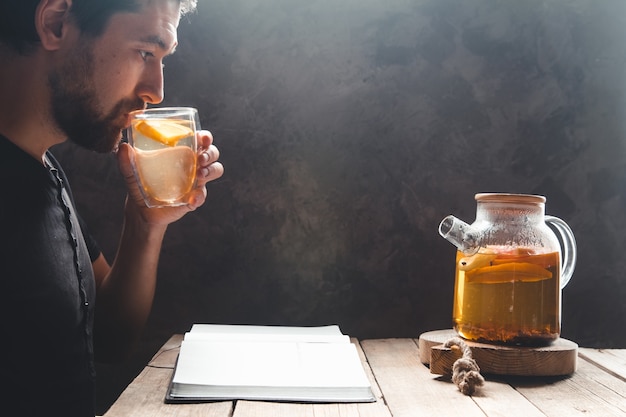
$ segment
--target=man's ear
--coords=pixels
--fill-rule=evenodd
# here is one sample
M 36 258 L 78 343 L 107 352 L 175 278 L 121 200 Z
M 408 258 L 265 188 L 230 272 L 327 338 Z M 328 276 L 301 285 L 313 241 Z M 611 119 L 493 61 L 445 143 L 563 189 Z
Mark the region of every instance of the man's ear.
M 41 0 L 35 12 L 35 26 L 40 39 L 41 44 L 44 49 L 50 50 L 54 50 L 58 49 L 65 34 L 68 21 L 69 11 L 72 4 L 72 0 Z

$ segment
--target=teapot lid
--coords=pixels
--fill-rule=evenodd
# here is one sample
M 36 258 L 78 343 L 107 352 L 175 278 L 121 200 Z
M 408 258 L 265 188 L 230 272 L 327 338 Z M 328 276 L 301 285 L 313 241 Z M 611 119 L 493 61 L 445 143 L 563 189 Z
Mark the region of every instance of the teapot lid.
M 539 195 L 520 194 L 510 193 L 477 193 L 475 196 L 475 200 L 478 202 L 496 202 L 521 204 L 542 204 L 546 202 L 546 197 Z

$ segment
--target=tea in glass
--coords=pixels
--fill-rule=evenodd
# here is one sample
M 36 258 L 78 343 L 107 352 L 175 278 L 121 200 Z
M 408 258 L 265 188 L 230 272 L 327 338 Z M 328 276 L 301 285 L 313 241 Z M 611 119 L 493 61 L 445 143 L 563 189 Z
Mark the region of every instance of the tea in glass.
M 483 247 L 476 255 L 468 256 L 457 250 L 455 287 L 453 316 L 455 329 L 462 337 L 474 341 L 512 345 L 546 345 L 558 338 L 560 333 L 560 252 L 534 253 L 532 249 L 520 247 L 514 248 Z

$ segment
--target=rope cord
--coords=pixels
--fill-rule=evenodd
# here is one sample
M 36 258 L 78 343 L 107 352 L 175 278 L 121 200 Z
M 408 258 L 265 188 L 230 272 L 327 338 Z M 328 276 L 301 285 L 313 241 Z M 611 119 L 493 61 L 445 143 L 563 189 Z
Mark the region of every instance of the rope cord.
M 462 357 L 455 361 L 453 365 L 452 381 L 456 384 L 461 392 L 465 395 L 471 395 L 475 392 L 476 388 L 484 384 L 484 379 L 480 373 L 480 369 L 476 362 L 472 357 L 472 353 L 470 348 L 460 337 L 455 337 L 448 340 L 444 345 L 446 348 L 450 348 L 454 346 L 458 347 L 462 352 Z

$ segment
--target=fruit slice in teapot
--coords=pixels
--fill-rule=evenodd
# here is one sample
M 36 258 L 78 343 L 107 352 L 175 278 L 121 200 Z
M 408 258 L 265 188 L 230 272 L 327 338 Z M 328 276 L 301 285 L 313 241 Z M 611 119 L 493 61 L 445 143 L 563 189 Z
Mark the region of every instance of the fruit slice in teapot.
M 465 273 L 466 279 L 468 283 L 503 283 L 519 281 L 524 282 L 533 282 L 540 281 L 552 278 L 553 273 L 539 265 L 525 262 L 509 262 L 502 264 L 477 268 Z
M 474 269 L 492 265 L 492 263 L 498 256 L 495 252 L 487 250 L 488 251 L 482 251 L 471 256 L 460 258 L 458 268 L 463 271 L 468 271 Z
M 553 271 L 558 271 L 559 257 L 558 252 L 539 254 L 534 254 L 532 249 L 526 248 L 507 248 L 507 250 L 498 252 L 497 250 L 488 248 L 471 257 L 460 258 L 459 269 L 465 272 L 465 276 L 468 283 L 503 283 L 519 281 L 524 282 L 535 282 L 553 278 Z

